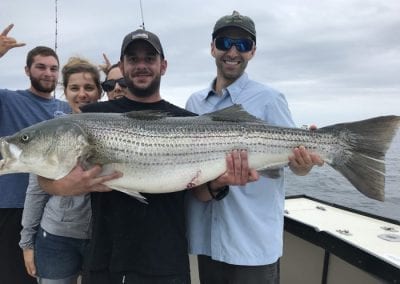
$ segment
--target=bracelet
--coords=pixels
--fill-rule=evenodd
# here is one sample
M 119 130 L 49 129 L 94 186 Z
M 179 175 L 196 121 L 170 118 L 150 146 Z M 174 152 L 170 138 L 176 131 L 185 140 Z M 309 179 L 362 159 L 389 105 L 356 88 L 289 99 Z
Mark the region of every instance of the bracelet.
M 215 191 L 212 190 L 210 186 L 211 181 L 210 181 L 206 183 L 207 189 L 210 194 L 212 197 L 214 199 L 218 201 L 222 200 L 229 192 L 229 186 L 227 185 Z

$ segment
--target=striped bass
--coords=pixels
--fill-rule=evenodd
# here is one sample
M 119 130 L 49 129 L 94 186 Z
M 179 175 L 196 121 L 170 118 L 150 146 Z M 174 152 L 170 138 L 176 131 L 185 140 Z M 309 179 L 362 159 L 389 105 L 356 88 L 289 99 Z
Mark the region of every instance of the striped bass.
M 140 192 L 153 193 L 173 192 L 200 185 L 216 178 L 226 171 L 225 155 L 233 150 L 244 149 L 248 151 L 249 166 L 258 170 L 264 175 L 275 177 L 280 168 L 286 166 L 293 149 L 301 145 L 318 154 L 328 164 L 343 175 L 361 192 L 367 196 L 379 200 L 384 200 L 385 170 L 384 156 L 400 123 L 400 116 L 383 116 L 356 122 L 336 124 L 312 131 L 303 129 L 270 126 L 246 112 L 239 106 L 233 106 L 216 112 L 194 117 L 170 117 L 166 114 L 152 111 L 136 111 L 123 114 L 107 113 L 87 113 L 68 115 L 39 123 L 24 129 L 11 136 L 1 138 L 0 145 L 2 160 L 0 160 L 0 175 L 19 172 L 29 172 L 52 179 L 59 179 L 67 175 L 79 161 L 87 168 L 95 164 L 103 165 L 103 174 L 108 174 L 115 170 L 122 172 L 123 177 L 104 183 L 111 188 L 141 198 Z

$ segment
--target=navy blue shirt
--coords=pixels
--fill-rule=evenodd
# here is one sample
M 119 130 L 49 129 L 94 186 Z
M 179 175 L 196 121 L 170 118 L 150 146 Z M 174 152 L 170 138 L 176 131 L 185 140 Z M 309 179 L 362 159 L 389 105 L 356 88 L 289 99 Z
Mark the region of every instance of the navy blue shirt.
M 27 90 L 23 90 L 13 91 L 5 89 L 0 89 L 0 137 L 11 135 L 22 129 L 42 121 L 47 120 L 66 113 L 71 113 L 71 109 L 67 103 L 54 98 L 46 99 L 38 96 Z M 8 174 L 0 176 L 0 208 L 23 208 L 28 181 L 28 174 Z

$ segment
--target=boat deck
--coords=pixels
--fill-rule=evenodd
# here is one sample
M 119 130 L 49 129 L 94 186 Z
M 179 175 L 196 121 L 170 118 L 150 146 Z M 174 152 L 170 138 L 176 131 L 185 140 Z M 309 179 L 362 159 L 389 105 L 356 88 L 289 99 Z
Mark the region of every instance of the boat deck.
M 308 242 L 321 249 L 323 254 L 325 254 L 321 263 L 326 262 L 324 266 L 328 265 L 329 259 L 329 253 L 380 279 L 395 283 L 400 283 L 400 225 L 398 221 L 380 217 L 316 200 L 305 196 L 298 196 L 285 199 L 285 234 L 293 234 L 289 236 L 285 236 L 285 246 L 288 241 L 293 241 L 293 237 L 297 237 Z M 328 277 L 328 267 L 323 267 L 325 275 L 320 276 L 326 280 Z M 304 243 L 300 246 L 306 246 Z

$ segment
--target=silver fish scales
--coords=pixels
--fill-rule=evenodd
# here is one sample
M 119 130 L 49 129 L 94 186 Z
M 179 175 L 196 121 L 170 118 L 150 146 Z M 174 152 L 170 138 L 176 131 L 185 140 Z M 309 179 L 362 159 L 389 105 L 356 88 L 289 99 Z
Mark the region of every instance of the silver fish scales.
M 22 130 L 14 135 L 1 139 L 1 149 L 0 174 L 19 172 L 30 172 L 53 179 L 58 179 L 68 174 L 78 161 L 89 167 L 95 164 L 103 165 L 103 175 L 115 170 L 123 172 L 123 177 L 106 183 L 112 188 L 140 198 L 139 192 L 158 193 L 177 191 L 196 186 L 218 177 L 226 170 L 225 159 L 226 154 L 235 149 L 247 149 L 250 166 L 273 178 L 277 178 L 280 169 L 288 164 L 288 156 L 292 153 L 292 149 L 301 145 L 320 155 L 323 160 L 346 177 L 359 191 L 372 198 L 383 200 L 384 196 L 385 167 L 384 160 L 385 154 L 400 123 L 400 116 L 385 116 L 357 122 L 337 124 L 312 131 L 294 128 L 286 128 L 270 126 L 247 113 L 238 105 L 216 112 L 196 117 L 169 117 L 165 114 L 150 111 L 121 114 L 110 114 L 88 113 L 71 115 L 40 123 Z

